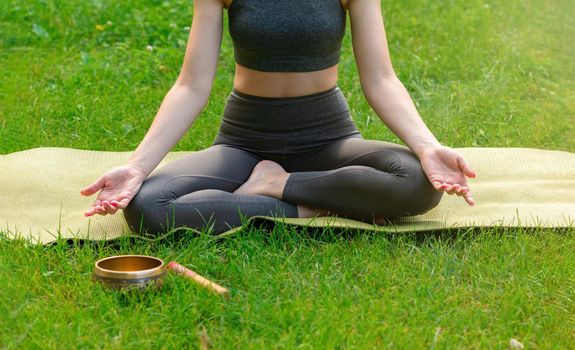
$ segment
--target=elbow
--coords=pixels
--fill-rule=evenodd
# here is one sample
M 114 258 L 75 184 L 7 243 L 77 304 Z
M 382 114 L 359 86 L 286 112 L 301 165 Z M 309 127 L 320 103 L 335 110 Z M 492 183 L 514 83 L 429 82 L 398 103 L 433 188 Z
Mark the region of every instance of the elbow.
M 379 75 L 374 75 L 360 78 L 360 82 L 363 94 L 370 105 L 378 96 L 381 96 L 382 92 L 390 90 L 395 88 L 402 84 L 399 79 L 395 73 L 389 73 L 391 74 Z
M 179 77 L 174 84 L 174 88 L 184 90 L 189 93 L 197 97 L 201 104 L 203 109 L 208 102 L 212 87 L 212 81 L 204 80 L 205 81 L 197 80 L 191 81 Z

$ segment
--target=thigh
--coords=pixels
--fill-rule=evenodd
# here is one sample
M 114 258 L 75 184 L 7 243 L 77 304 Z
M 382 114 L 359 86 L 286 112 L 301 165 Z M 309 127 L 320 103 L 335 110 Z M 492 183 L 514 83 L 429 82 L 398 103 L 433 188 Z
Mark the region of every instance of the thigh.
M 190 154 L 168 163 L 152 172 L 144 181 L 140 190 L 154 196 L 161 202 L 168 202 L 189 193 L 205 189 L 217 189 L 232 192 L 244 183 L 249 177 L 255 165 L 260 161 L 259 157 L 243 149 L 223 144 L 218 144 Z
M 329 170 L 354 165 L 368 166 L 391 174 L 400 175 L 411 174 L 415 172 L 422 172 L 421 166 L 419 160 L 411 150 L 405 146 L 385 141 L 364 139 L 362 138 L 352 137 L 334 142 L 324 147 L 317 152 L 309 156 L 302 158 L 297 165 L 297 171 L 306 171 Z

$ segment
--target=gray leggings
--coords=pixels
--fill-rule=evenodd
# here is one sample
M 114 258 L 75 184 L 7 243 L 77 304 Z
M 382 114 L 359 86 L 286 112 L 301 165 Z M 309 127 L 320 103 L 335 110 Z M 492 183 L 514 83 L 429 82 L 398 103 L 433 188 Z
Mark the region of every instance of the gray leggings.
M 217 234 L 242 224 L 242 217 L 248 218 L 256 215 L 298 217 L 297 204 L 328 210 L 335 215 L 372 223 L 374 218 L 393 218 L 421 214 L 438 205 L 443 194 L 434 189 L 423 172 L 419 160 L 407 147 L 383 141 L 364 139 L 351 118 L 346 100 L 338 86 L 328 90 L 305 96 L 275 98 L 248 95 L 233 89 L 228 98 L 219 131 L 211 146 L 171 162 L 151 173 L 144 181 L 139 191 L 123 211 L 128 224 L 133 231 L 151 234 L 160 234 L 172 228 L 185 226 L 201 230 L 209 227 Z M 281 200 L 261 195 L 248 195 L 231 193 L 248 179 L 255 165 L 263 159 L 274 160 L 290 173 Z

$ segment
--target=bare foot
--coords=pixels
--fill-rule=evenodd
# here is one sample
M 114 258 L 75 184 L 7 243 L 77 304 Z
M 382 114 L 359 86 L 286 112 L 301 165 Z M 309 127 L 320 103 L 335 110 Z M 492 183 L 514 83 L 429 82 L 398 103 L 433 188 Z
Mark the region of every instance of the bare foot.
M 297 206 L 298 213 L 298 217 L 301 218 L 307 218 L 315 216 L 329 216 L 330 212 L 327 210 L 312 208 L 301 205 Z
M 275 162 L 270 160 L 263 160 L 257 163 L 247 181 L 234 191 L 234 193 L 245 194 L 254 194 L 270 196 L 279 199 L 281 199 L 289 173 L 284 170 L 282 166 Z

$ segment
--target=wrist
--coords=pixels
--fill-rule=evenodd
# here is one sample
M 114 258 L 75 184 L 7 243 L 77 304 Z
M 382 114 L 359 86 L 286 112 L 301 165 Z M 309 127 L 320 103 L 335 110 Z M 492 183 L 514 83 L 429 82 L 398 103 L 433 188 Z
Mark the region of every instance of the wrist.
M 130 162 L 130 161 L 125 165 L 128 167 L 132 168 L 136 170 L 142 174 L 145 179 L 149 173 L 144 166 L 143 168 L 140 164 L 134 162 Z
M 426 141 L 418 143 L 418 144 L 411 148 L 414 153 L 415 153 L 417 157 L 420 157 L 425 152 L 430 150 L 439 148 L 444 147 L 439 141 L 435 140 L 428 140 L 430 141 Z

